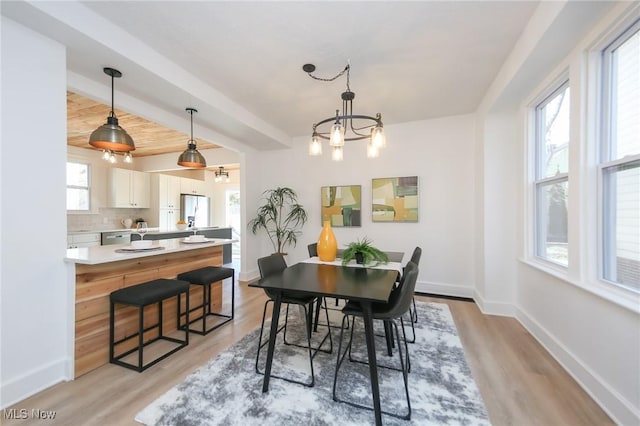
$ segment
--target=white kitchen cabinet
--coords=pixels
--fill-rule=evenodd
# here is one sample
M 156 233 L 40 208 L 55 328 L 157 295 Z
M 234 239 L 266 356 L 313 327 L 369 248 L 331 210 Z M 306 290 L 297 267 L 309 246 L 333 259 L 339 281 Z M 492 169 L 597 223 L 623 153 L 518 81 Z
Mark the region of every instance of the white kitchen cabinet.
M 67 237 L 67 248 L 73 248 L 86 247 L 97 246 L 101 245 L 101 233 L 84 233 L 82 234 L 69 234 Z
M 150 176 L 146 173 L 126 169 L 112 168 L 110 171 L 110 191 L 109 206 L 117 208 L 150 208 Z
M 172 230 L 177 229 L 176 226 L 177 221 L 180 220 L 180 209 L 160 209 L 159 216 L 159 230 Z
M 181 182 L 179 177 L 160 174 L 158 177 L 158 185 L 159 209 L 179 209 L 180 205 Z
M 205 187 L 205 182 L 197 179 L 181 178 L 180 183 L 180 192 L 184 194 L 201 195 L 206 195 Z

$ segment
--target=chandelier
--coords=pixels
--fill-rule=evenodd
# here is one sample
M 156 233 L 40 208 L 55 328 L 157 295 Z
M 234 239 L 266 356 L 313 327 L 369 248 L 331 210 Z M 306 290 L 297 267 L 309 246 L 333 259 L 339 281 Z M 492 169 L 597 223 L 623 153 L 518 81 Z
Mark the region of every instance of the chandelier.
M 223 166 L 219 166 L 219 170 L 215 171 L 215 177 L 214 181 L 217 183 L 222 182 L 223 177 L 226 177 L 225 183 L 230 183 L 230 181 L 229 172 L 225 171 Z
M 342 104 L 342 112 L 337 108 L 335 116 L 324 119 L 312 125 L 313 132 L 309 145 L 309 155 L 322 155 L 322 145 L 321 140 L 328 140 L 331 151 L 331 158 L 335 161 L 343 161 L 343 149 L 345 141 L 367 140 L 367 158 L 378 158 L 380 150 L 386 146 L 386 142 L 381 115 L 377 113 L 375 117 L 353 113 L 353 101 L 356 94 L 350 90 L 350 67 L 349 63 L 342 71 L 332 78 L 322 78 L 312 75 L 316 68 L 314 64 L 305 64 L 302 68 L 311 78 L 321 81 L 333 81 L 346 73 L 347 77 L 346 91 L 341 94 Z M 329 122 L 333 124 L 329 128 Z

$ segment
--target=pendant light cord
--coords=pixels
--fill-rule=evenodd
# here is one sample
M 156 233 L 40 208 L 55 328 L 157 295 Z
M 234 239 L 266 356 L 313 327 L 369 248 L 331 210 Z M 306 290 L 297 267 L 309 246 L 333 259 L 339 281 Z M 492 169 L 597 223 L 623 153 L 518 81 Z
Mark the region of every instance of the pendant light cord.
M 112 117 L 117 118 L 114 111 L 114 75 L 115 74 L 111 73 L 111 106 L 110 117 Z
M 191 109 L 189 110 L 191 119 L 190 118 L 191 123 L 191 127 L 190 142 L 194 142 L 193 139 L 193 110 Z
M 330 82 L 335 80 L 345 74 L 346 71 L 347 75 L 347 91 L 350 91 L 349 84 L 349 76 L 350 64 L 347 64 L 345 68 L 340 72 L 338 74 L 331 78 L 323 78 L 312 75 L 311 72 L 306 73 L 312 78 L 319 81 Z

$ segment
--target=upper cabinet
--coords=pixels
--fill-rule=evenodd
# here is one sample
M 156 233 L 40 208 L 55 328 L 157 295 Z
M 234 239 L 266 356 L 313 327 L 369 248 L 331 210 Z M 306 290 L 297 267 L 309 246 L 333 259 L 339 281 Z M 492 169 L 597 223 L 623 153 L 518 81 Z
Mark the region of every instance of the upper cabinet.
M 184 194 L 202 195 L 206 195 L 205 186 L 205 182 L 197 179 L 181 178 L 180 185 L 180 192 Z
M 110 171 L 110 179 L 109 206 L 116 208 L 150 208 L 150 177 L 147 173 L 126 169 L 112 168 Z
M 161 174 L 158 174 L 158 193 L 159 209 L 179 209 L 180 207 L 181 180 L 179 177 Z

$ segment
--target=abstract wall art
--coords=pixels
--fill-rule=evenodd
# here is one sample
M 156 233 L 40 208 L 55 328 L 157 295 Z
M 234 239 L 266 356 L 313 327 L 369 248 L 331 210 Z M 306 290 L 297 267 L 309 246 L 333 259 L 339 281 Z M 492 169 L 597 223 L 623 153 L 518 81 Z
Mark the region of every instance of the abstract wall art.
M 408 177 L 380 178 L 372 178 L 372 222 L 417 222 L 419 206 L 418 197 L 418 176 L 410 176 Z
M 329 220 L 333 227 L 357 227 L 361 226 L 361 185 L 351 185 L 349 186 L 329 186 L 321 187 L 321 214 L 322 222 Z

